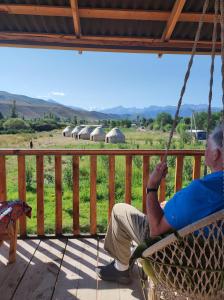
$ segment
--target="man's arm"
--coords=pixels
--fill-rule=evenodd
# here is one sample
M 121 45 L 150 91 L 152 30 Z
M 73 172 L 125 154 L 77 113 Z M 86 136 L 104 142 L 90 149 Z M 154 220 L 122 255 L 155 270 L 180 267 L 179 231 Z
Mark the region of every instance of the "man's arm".
M 150 233 L 151 237 L 160 235 L 168 231 L 172 228 L 168 222 L 167 221 L 164 215 L 163 209 L 162 209 L 158 200 L 158 195 L 157 191 L 151 191 L 147 194 L 146 203 L 147 215 L 149 223 Z M 148 184 L 148 188 L 154 189 L 158 189 L 159 186 L 161 182 L 161 179 L 165 177 L 167 173 L 167 167 L 166 163 L 162 162 L 157 165 L 155 169 L 152 173 L 149 179 Z

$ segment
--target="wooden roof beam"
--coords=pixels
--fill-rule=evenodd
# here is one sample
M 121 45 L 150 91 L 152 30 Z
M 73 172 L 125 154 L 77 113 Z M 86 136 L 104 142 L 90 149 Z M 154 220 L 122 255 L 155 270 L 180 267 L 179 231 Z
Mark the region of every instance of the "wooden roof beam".
M 79 12 L 78 5 L 78 0 L 70 0 L 70 2 L 72 13 L 74 26 L 74 30 L 77 38 L 79 38 L 81 35 L 81 28 Z
M 186 2 L 186 0 L 176 0 L 176 1 L 172 10 L 168 21 L 162 36 L 162 41 L 168 41 L 170 38 L 180 17 L 181 13 Z
M 171 16 L 170 12 L 164 11 L 154 11 L 132 10 L 116 9 L 112 9 L 78 8 L 78 14 L 79 18 L 117 19 L 128 20 L 156 21 L 161 21 L 168 22 Z M 11 4 L 0 4 L 0 13 L 12 14 L 25 15 L 53 16 L 64 17 L 73 17 L 73 13 L 71 7 L 65 7 L 42 5 Z M 197 13 L 181 13 L 179 16 L 179 21 L 184 22 L 199 22 L 201 14 Z M 206 23 L 214 23 L 214 14 L 205 14 L 204 21 Z
M 104 45 L 131 47 L 155 47 L 180 48 L 178 49 L 187 48 L 191 48 L 194 42 L 189 40 L 174 40 L 170 39 L 169 42 L 163 42 L 159 39 L 142 38 L 120 37 L 111 37 L 101 36 L 103 37 L 95 36 L 83 36 L 79 39 L 73 35 L 50 34 L 38 33 L 26 33 L 0 32 L 0 42 L 13 41 L 17 41 L 26 44 L 26 42 L 33 42 L 41 44 L 44 43 L 52 43 L 61 44 L 59 43 L 70 45 L 80 44 L 93 45 L 106 46 Z M 200 48 L 211 49 L 212 45 L 212 41 L 199 41 L 198 46 Z M 222 47 L 220 41 L 216 43 L 218 48 Z

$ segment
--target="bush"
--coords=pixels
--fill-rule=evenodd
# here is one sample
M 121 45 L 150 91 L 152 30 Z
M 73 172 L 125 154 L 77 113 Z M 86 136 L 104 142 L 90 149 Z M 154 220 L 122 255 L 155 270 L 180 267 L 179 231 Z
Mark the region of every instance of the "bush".
M 64 182 L 68 189 L 71 190 L 73 189 L 73 179 L 72 168 L 72 164 L 71 160 L 69 160 L 66 165 L 65 169 L 64 170 Z
M 30 128 L 29 124 L 24 121 L 23 119 L 17 118 L 11 118 L 9 119 L 3 123 L 3 128 L 6 130 L 25 130 L 30 129 Z
M 26 170 L 26 187 L 27 191 L 33 191 L 32 182 L 33 184 L 33 169 L 32 167 L 28 167 Z

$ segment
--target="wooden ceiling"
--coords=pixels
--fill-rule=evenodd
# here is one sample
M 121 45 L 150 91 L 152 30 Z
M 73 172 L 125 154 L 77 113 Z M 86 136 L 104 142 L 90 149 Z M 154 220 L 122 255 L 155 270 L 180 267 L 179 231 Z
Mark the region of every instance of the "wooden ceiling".
M 202 10 L 204 0 L 171 0 L 167 1 L 161 0 L 153 1 L 135 0 L 131 1 L 105 0 L 48 0 L 44 1 L 38 0 L 0 0 L 0 46 L 64 49 L 83 51 L 141 52 L 146 53 L 190 53 L 193 45 L 195 35 Z M 211 0 L 205 17 L 200 40 L 197 49 L 197 53 L 202 54 L 210 54 L 212 46 L 212 34 L 214 19 L 214 0 Z M 218 27 L 218 37 L 216 45 L 216 49 L 217 53 L 221 53 L 220 24 Z

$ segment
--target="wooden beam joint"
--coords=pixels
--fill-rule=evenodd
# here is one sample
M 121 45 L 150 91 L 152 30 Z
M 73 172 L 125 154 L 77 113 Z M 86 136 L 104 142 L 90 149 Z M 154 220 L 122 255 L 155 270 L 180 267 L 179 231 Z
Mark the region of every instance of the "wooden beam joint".
M 78 0 L 70 0 L 70 1 L 72 12 L 74 26 L 74 30 L 77 38 L 80 38 L 81 34 L 81 28 L 79 12 L 78 5 Z

